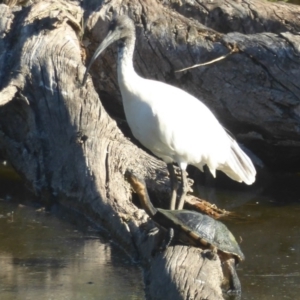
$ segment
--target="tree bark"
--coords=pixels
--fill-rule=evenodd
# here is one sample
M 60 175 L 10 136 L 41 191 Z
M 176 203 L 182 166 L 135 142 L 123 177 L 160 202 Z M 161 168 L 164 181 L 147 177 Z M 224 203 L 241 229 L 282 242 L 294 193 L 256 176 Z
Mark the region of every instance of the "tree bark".
M 137 72 L 145 77 L 157 79 L 181 87 L 204 101 L 230 130 L 268 165 L 278 169 L 294 169 L 300 167 L 299 152 L 299 119 L 300 115 L 299 94 L 299 36 L 293 33 L 299 30 L 299 20 L 292 17 L 300 8 L 283 4 L 261 3 L 255 1 L 199 2 L 178 1 L 136 0 L 102 2 L 100 9 L 96 1 L 76 2 L 72 1 L 48 0 L 34 3 L 24 7 L 0 5 L 0 150 L 38 196 L 49 202 L 57 201 L 68 207 L 79 211 L 108 230 L 114 239 L 132 256 L 141 260 L 145 269 L 146 292 L 148 299 L 222 299 L 221 285 L 222 273 L 219 259 L 211 261 L 201 256 L 201 250 L 182 246 L 170 247 L 165 253 L 152 257 L 150 250 L 155 240 L 147 231 L 155 225 L 131 201 L 131 190 L 123 175 L 128 167 L 145 176 L 148 188 L 154 200 L 164 206 L 164 199 L 169 199 L 169 183 L 165 164 L 147 153 L 128 139 L 130 133 L 125 123 L 116 76 L 115 48 L 111 47 L 95 64 L 91 73 L 93 80 L 89 80 L 85 86 L 81 86 L 86 62 L 105 35 L 109 17 L 116 13 L 127 12 L 135 20 L 137 27 L 137 42 L 134 62 Z M 178 69 L 210 60 L 230 52 L 234 48 L 238 50 L 226 59 L 216 64 L 182 73 L 173 73 Z M 276 9 L 275 17 L 269 12 Z
M 111 8 L 131 2 L 130 12 L 137 22 L 137 39 L 135 55 L 135 66 L 138 73 L 145 77 L 164 81 L 190 92 L 209 106 L 221 122 L 226 127 L 236 136 L 237 140 L 245 145 L 261 159 L 266 166 L 275 171 L 298 171 L 300 167 L 299 149 L 300 145 L 300 130 L 299 67 L 300 39 L 298 33 L 300 25 L 299 17 L 300 7 L 281 3 L 270 3 L 258 1 L 163 1 L 164 5 L 154 0 L 146 1 L 113 1 L 101 8 L 102 13 L 94 12 L 87 23 L 87 33 L 91 29 L 88 40 L 94 44 L 90 48 L 92 53 L 105 34 L 107 21 L 103 21 Z M 111 47 L 98 61 L 92 70 L 93 81 L 98 91 L 111 96 L 116 100 L 107 104 L 109 109 L 110 104 L 121 103 L 119 92 L 116 88 L 115 48 Z M 206 62 L 230 53 L 234 48 L 234 52 L 225 59 L 214 64 L 180 73 L 174 71 L 199 63 Z

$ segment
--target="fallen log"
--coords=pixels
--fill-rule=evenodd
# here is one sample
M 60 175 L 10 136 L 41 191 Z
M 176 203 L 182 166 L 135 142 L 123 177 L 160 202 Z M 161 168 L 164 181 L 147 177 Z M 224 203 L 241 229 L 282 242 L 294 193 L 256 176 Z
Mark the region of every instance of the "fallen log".
M 111 1 L 100 4 L 92 1 L 81 2 L 52 0 L 28 3 L 24 7 L 0 4 L 0 150 L 26 182 L 41 199 L 49 203 L 58 202 L 65 206 L 80 212 L 109 231 L 114 240 L 133 257 L 139 258 L 143 262 L 147 295 L 149 299 L 222 299 L 221 283 L 223 278 L 219 260 L 209 261 L 202 258 L 198 249 L 181 246 L 170 247 L 166 252 L 153 258 L 150 253 L 154 238 L 145 238 L 148 226 L 152 226 L 143 212 L 131 203 L 131 190 L 123 175 L 128 167 L 145 176 L 148 189 L 162 206 L 169 197 L 169 182 L 165 164 L 144 151 L 131 136 L 125 122 L 116 79 L 115 50 L 111 49 L 92 67 L 91 78 L 85 86 L 81 86 L 86 62 L 104 36 L 109 19 L 115 14 L 126 12 L 134 19 L 137 26 L 137 48 L 135 58 L 136 69 L 143 76 L 160 80 L 179 86 L 205 101 L 231 131 L 267 164 L 291 170 L 299 167 L 299 107 L 298 88 L 298 36 L 293 34 L 298 25 L 296 18 L 276 33 L 262 32 L 251 36 L 244 32 L 229 33 L 233 29 L 218 32 L 218 27 L 210 28 L 201 24 L 203 18 L 191 19 L 180 11 L 184 7 L 174 6 L 174 2 L 146 1 Z M 174 73 L 178 69 L 215 58 L 231 51 L 234 46 L 238 50 L 225 60 L 217 64 L 181 73 Z M 241 15 L 238 20 L 243 26 L 252 20 Z M 291 13 L 298 10 L 284 5 Z M 212 10 L 205 16 L 212 16 L 216 10 Z M 200 269 L 206 270 L 204 279 Z M 276 7 L 271 3 L 265 7 Z

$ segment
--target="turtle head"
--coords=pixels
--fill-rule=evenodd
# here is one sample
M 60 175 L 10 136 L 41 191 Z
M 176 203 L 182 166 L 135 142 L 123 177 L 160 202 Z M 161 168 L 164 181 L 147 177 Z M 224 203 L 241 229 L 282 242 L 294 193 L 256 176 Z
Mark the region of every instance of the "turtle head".
M 149 193 L 148 195 L 146 184 L 144 180 L 132 170 L 126 170 L 125 174 L 125 178 L 128 180 L 131 185 L 133 189 L 137 194 L 141 205 L 142 207 L 147 213 L 150 217 L 152 217 L 157 213 L 157 209 L 153 206 L 150 200 Z
M 146 187 L 145 181 L 137 173 L 131 169 L 127 169 L 125 173 L 125 177 L 131 185 L 134 191 L 139 195 L 142 193 L 143 194 L 145 193 Z

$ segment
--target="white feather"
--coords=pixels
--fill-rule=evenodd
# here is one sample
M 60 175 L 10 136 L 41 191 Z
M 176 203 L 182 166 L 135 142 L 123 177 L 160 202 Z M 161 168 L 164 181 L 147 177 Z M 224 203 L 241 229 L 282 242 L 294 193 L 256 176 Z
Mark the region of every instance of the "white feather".
M 209 109 L 202 102 L 186 92 L 180 89 L 161 82 L 142 78 L 134 70 L 132 61 L 135 44 L 135 29 L 133 21 L 128 16 L 120 16 L 113 21 L 107 35 L 95 52 L 84 76 L 83 82 L 85 82 L 89 68 L 98 55 L 108 46 L 116 40 L 120 40 L 118 51 L 118 79 L 127 121 L 134 136 L 147 148 L 154 154 L 168 163 L 176 162 L 184 172 L 188 164 L 194 165 L 203 171 L 203 166 L 207 165 L 212 175 L 216 177 L 216 170 L 221 170 L 234 180 L 248 184 L 252 184 L 255 180 L 256 171 L 250 159 L 241 149 L 233 138 L 229 136 Z M 184 174 L 181 180 L 187 182 Z M 186 191 L 182 194 L 181 199 L 183 199 Z
M 205 163 L 214 177 L 217 169 L 222 171 L 234 180 L 251 184 L 255 181 L 255 169 L 251 161 L 238 145 L 226 132 L 207 106 L 197 99 L 183 90 L 161 82 L 141 78 L 134 70 L 131 61 L 126 60 L 123 55 L 123 63 L 119 64 L 118 71 L 118 77 L 126 118 L 133 134 L 144 146 L 167 163 L 176 162 L 184 170 L 187 164 L 193 165 L 202 170 Z

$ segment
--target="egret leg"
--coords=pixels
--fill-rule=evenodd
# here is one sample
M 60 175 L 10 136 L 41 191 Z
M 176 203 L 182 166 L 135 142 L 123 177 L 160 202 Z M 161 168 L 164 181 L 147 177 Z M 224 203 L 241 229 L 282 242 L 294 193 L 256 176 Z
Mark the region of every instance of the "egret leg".
M 178 181 L 175 173 L 174 168 L 172 163 L 168 163 L 167 166 L 170 175 L 171 189 L 172 193 L 171 195 L 170 208 L 171 210 L 175 210 L 176 205 L 177 193 L 178 185 Z
M 177 209 L 179 210 L 183 209 L 184 204 L 185 200 L 185 197 L 189 189 L 187 177 L 187 175 L 186 171 L 181 169 L 181 189 L 182 191 L 179 202 L 178 207 Z

